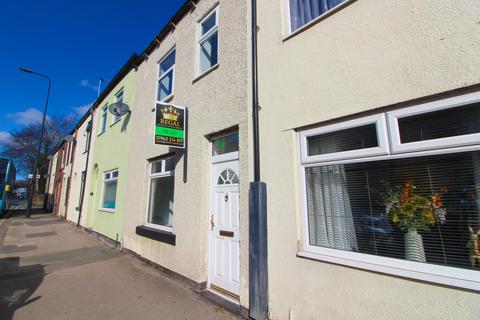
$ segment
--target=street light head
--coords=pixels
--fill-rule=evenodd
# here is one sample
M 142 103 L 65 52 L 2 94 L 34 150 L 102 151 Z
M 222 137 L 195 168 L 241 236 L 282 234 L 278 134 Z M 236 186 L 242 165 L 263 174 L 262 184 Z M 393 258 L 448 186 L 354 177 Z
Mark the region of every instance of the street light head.
M 23 72 L 29 73 L 33 73 L 33 71 L 27 68 L 20 67 L 19 70 Z

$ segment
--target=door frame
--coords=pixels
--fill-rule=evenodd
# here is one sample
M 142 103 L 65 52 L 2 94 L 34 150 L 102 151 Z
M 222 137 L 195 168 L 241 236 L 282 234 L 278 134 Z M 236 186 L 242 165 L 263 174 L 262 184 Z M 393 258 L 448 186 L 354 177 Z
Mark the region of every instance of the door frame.
M 227 290 L 226 290 L 211 283 L 211 275 L 210 277 L 212 254 L 212 234 L 210 226 L 210 221 L 214 206 L 213 199 L 215 183 L 214 175 L 214 167 L 216 164 L 235 161 L 238 161 L 238 168 L 237 173 L 241 184 L 242 178 L 239 173 L 240 169 L 240 164 L 239 151 L 231 152 L 215 156 L 213 154 L 213 141 L 222 137 L 237 133 L 238 135 L 238 131 L 228 131 L 218 135 L 213 136 L 210 140 L 210 153 L 209 176 L 209 187 L 208 191 L 209 203 L 207 215 L 208 219 L 207 238 L 207 281 L 206 285 L 208 290 L 236 304 L 240 303 L 241 284 L 239 287 L 238 297 L 232 297 Z M 241 280 L 241 251 L 240 249 L 238 258 L 239 268 L 239 277 Z M 241 240 L 241 227 L 239 226 L 239 236 Z M 240 184 L 238 184 L 239 192 L 240 195 Z M 241 216 L 239 224 L 241 224 Z M 212 289 L 212 285 L 216 287 Z M 221 289 L 225 290 L 223 293 Z M 240 242 L 240 248 L 241 246 L 241 241 Z

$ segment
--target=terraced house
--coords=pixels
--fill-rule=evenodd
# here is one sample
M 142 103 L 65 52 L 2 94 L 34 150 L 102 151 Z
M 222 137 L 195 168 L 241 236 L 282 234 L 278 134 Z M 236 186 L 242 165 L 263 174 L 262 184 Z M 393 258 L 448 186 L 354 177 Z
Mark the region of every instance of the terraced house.
M 56 155 L 53 159 L 56 163 L 53 167 L 54 171 L 52 173 L 54 177 L 50 179 L 55 182 L 53 190 L 53 212 L 58 215 L 64 217 L 66 216 L 68 202 L 69 198 L 70 178 L 71 169 L 73 158 L 72 153 L 74 146 L 73 141 L 69 141 L 63 140 L 58 149 Z
M 479 169 L 480 131 L 480 54 L 479 5 L 477 1 L 377 1 L 371 0 L 335 1 L 283 0 L 258 2 L 261 153 L 262 175 L 268 186 L 269 306 L 271 319 L 474 319 L 479 317 L 480 266 L 476 263 L 475 234 L 480 227 L 480 173 Z
M 187 2 L 142 53 L 143 60 L 136 71 L 136 86 L 138 90 L 134 101 L 135 109 L 132 113 L 132 142 L 129 149 L 127 180 L 129 191 L 126 199 L 123 231 L 124 247 L 153 262 L 188 279 L 200 288 L 206 288 L 212 292 L 246 308 L 248 307 L 248 212 L 249 150 L 247 70 L 248 49 L 247 34 L 247 2 L 203 0 L 196 2 Z M 186 139 L 185 148 L 158 144 L 161 126 L 181 121 L 186 116 L 186 136 L 182 133 L 174 138 Z M 176 106 L 182 108 L 172 112 Z
M 92 135 L 93 123 L 93 111 L 91 108 L 80 120 L 73 130 L 71 135 L 75 146 L 72 157 L 73 157 L 71 171 L 71 173 L 68 204 L 66 210 L 66 219 L 74 222 L 85 227 L 85 223 L 87 216 L 84 209 L 88 206 L 89 197 L 85 195 L 86 188 L 89 184 L 91 175 L 87 174 L 91 165 L 88 160 L 89 156 L 93 151 L 96 136 Z
M 299 319 L 477 319 L 479 315 L 480 267 L 480 70 L 480 7 L 475 0 L 455 1 L 293 0 L 264 1 L 188 0 L 140 54 L 133 56 L 117 74 L 76 129 L 76 158 L 81 156 L 83 165 L 73 163 L 74 199 L 71 206 L 78 205 L 81 225 L 116 242 L 125 250 L 155 264 L 165 272 L 191 284 L 198 291 L 254 319 L 294 320 Z M 55 193 L 61 192 L 66 175 L 62 161 L 69 149 L 63 146 L 53 158 L 58 159 Z M 110 104 L 122 101 L 131 109 L 121 117 L 108 109 Z M 79 148 L 83 148 L 88 138 L 92 145 L 88 154 L 79 155 Z M 87 138 L 86 123 L 91 118 L 91 137 Z M 67 219 L 78 220 L 79 216 L 67 214 Z M 85 172 L 87 179 L 78 179 Z
M 89 156 L 89 164 L 87 173 L 90 177 L 87 192 L 88 202 L 84 227 L 117 242 L 122 242 L 122 230 L 127 186 L 126 177 L 130 139 L 132 131 L 130 119 L 131 113 L 121 116 L 109 111 L 109 105 L 118 102 L 126 103 L 133 111 L 134 107 L 133 101 L 135 92 L 135 63 L 138 57 L 134 54 L 117 74 L 94 104 L 92 108 L 94 109 L 92 135 L 96 135 L 95 144 Z

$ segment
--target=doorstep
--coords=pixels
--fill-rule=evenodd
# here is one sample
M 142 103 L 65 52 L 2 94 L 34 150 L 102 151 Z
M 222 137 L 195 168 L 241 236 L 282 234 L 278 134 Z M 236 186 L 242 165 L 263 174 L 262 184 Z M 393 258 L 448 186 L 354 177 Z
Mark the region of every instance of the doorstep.
M 249 310 L 237 303 L 235 303 L 230 300 L 225 298 L 220 295 L 213 292 L 205 288 L 205 289 L 197 292 L 200 296 L 215 304 L 232 313 L 240 316 L 246 319 L 250 319 L 249 316 Z

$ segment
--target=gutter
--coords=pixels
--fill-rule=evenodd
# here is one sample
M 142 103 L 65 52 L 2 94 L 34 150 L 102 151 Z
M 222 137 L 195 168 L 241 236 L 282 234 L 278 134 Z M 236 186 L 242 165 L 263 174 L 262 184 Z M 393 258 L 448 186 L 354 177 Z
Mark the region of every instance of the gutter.
M 175 30 L 176 25 L 178 24 L 187 12 L 195 10 L 197 3 L 201 0 L 186 0 L 179 10 L 175 14 L 165 25 L 162 29 L 147 46 L 140 55 L 140 59 L 139 64 L 148 58 L 148 56 L 152 51 L 158 47 L 161 42 L 171 31 Z

